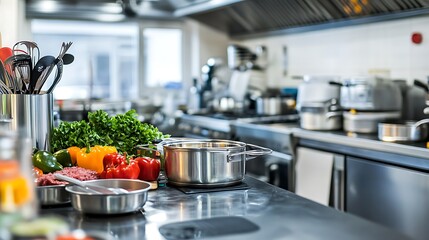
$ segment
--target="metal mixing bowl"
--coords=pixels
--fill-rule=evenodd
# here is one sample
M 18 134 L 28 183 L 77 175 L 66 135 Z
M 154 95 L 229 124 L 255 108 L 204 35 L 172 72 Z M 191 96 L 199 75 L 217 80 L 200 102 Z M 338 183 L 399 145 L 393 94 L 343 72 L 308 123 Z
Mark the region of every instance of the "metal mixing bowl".
M 70 195 L 65 189 L 66 185 L 55 185 L 51 186 L 37 186 L 36 189 L 37 196 L 39 204 L 43 206 L 48 206 L 65 204 L 70 203 Z
M 84 188 L 74 185 L 67 186 L 66 189 L 70 194 L 71 198 L 71 203 L 74 209 L 82 213 L 95 214 L 120 214 L 134 212 L 140 210 L 145 204 L 147 200 L 147 196 L 148 192 L 151 187 L 150 183 L 141 180 L 125 179 L 101 179 L 97 180 L 85 181 L 89 184 L 113 188 L 117 187 L 125 189 L 129 191 L 129 193 L 117 194 L 95 194 L 86 192 Z

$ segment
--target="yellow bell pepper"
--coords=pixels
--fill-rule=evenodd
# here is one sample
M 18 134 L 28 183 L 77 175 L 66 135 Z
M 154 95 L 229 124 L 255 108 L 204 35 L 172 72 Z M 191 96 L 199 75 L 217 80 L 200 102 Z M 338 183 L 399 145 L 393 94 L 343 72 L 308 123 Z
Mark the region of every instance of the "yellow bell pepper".
M 77 166 L 81 167 L 95 171 L 100 174 L 104 169 L 103 164 L 103 159 L 106 154 L 113 153 L 117 152 L 117 149 L 113 146 L 92 146 L 94 147 L 86 148 L 82 148 L 76 155 Z

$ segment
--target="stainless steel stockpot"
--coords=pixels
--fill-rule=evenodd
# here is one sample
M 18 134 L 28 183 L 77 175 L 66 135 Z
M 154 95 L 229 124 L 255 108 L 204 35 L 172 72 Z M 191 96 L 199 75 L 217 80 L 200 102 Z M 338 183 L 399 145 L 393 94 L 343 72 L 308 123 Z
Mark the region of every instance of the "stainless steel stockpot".
M 323 102 L 306 103 L 306 104 L 300 107 L 300 113 L 299 111 L 300 119 L 300 127 L 304 129 L 311 130 L 338 130 L 342 128 L 342 113 L 339 106 L 337 99 L 330 99 L 330 100 Z
M 246 160 L 252 159 L 262 155 L 270 154 L 272 150 L 253 145 L 235 141 L 225 140 L 216 140 L 208 139 L 206 140 L 180 141 L 167 143 L 163 145 L 163 149 L 165 161 L 165 170 L 169 183 L 177 186 L 212 187 L 218 187 L 234 185 L 240 182 L 244 179 L 245 171 L 245 164 Z
M 378 129 L 378 123 L 388 121 L 392 121 L 396 120 L 400 118 L 400 111 L 388 112 L 364 112 L 344 111 L 343 114 L 343 120 L 344 118 L 343 124 L 344 130 L 348 132 L 361 133 L 377 133 Z
M 259 115 L 279 115 L 287 113 L 287 112 L 292 110 L 295 106 L 295 102 L 293 99 L 279 96 L 275 96 L 277 97 L 260 97 L 256 99 L 256 113 Z

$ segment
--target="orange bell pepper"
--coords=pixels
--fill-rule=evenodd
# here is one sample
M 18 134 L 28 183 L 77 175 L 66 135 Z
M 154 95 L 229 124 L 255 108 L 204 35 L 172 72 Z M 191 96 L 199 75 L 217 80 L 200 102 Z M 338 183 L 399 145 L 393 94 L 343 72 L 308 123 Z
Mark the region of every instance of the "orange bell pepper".
M 73 146 L 68 148 L 67 149 L 70 155 L 72 162 L 73 165 L 76 165 L 77 161 L 77 155 L 78 153 L 81 149 L 79 147 Z
M 77 166 L 81 167 L 95 171 L 99 174 L 104 170 L 103 163 L 103 159 L 106 154 L 112 153 L 116 153 L 117 149 L 113 146 L 96 146 L 92 147 L 79 149 L 81 150 L 76 154 Z

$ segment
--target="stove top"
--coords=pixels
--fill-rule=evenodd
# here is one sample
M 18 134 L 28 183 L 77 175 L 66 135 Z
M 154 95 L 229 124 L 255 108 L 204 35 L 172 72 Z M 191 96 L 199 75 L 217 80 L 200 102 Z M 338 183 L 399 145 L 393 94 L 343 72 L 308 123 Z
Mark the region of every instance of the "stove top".
M 279 123 L 294 122 L 298 121 L 299 117 L 298 113 L 294 111 L 288 114 L 280 115 L 258 115 L 254 113 L 250 112 L 238 113 L 208 113 L 190 114 L 186 114 L 181 117 L 181 123 L 179 127 L 185 131 L 191 132 L 195 135 L 202 135 L 205 137 L 214 137 L 210 135 L 215 131 L 231 134 L 231 125 L 236 121 L 251 123 Z M 205 135 L 205 130 L 210 131 Z
M 182 187 L 176 186 L 171 186 L 181 191 L 186 194 L 203 193 L 213 192 L 224 191 L 241 190 L 245 190 L 251 188 L 244 182 L 238 182 L 240 183 L 231 186 L 217 187 L 208 188 L 200 187 L 201 188 L 195 187 L 188 187 L 180 186 Z
M 257 114 L 254 112 L 249 112 L 233 113 L 229 112 L 219 113 L 220 112 L 214 113 L 203 113 L 191 114 L 194 116 L 208 117 L 216 119 L 225 120 L 249 120 L 253 119 L 260 120 L 264 119 L 273 120 L 277 120 L 281 121 L 283 119 L 287 120 L 290 119 L 296 119 L 294 118 L 298 116 L 297 110 L 294 110 L 281 115 L 263 115 Z

